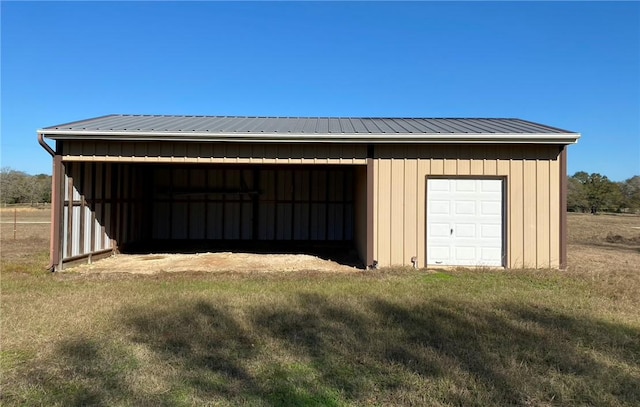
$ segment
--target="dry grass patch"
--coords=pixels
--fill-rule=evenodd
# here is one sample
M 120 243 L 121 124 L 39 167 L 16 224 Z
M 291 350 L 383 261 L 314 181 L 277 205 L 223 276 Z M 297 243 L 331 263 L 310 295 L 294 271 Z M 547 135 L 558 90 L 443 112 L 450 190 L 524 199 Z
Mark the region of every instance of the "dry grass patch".
M 50 231 L 50 216 L 50 210 L 46 209 L 26 207 L 16 208 L 16 224 L 14 225 L 14 208 L 0 208 L 0 271 L 5 272 L 42 272 L 48 264 Z M 15 240 L 14 237 L 14 228 L 15 226 Z
M 334 261 L 326 260 L 314 256 L 302 254 L 264 254 L 233 252 L 218 252 L 214 253 L 176 254 L 125 255 L 121 254 L 90 264 L 82 265 L 68 270 L 81 273 L 126 273 L 149 274 L 168 272 L 188 272 L 192 271 L 213 272 L 286 272 L 312 270 L 326 272 L 358 272 L 356 268 L 340 264 Z
M 466 270 L 430 271 L 405 269 L 350 273 L 329 273 L 317 271 L 272 273 L 252 272 L 162 272 L 149 275 L 120 273 L 19 273 L 2 271 L 2 369 L 0 401 L 1 405 L 139 405 L 143 406 L 248 405 L 255 406 L 432 405 L 436 406 L 561 405 L 635 406 L 640 398 L 640 354 L 639 253 L 629 242 L 606 242 L 607 233 L 633 238 L 636 229 L 625 230 L 639 218 L 570 216 L 570 269 L 565 272 L 550 270 Z M 33 246 L 29 251 L 46 250 L 47 245 Z
M 623 307 L 637 315 L 633 318 L 637 321 L 640 310 L 640 238 L 640 216 L 602 214 L 604 215 L 576 214 L 568 214 L 569 230 L 569 268 L 566 273 L 579 281 L 588 282 L 592 290 L 596 290 L 607 297 L 616 300 L 612 310 L 614 315 L 618 309 Z
M 618 214 L 601 214 L 597 215 L 574 213 L 568 213 L 569 240 L 569 244 L 584 244 L 599 245 L 607 243 L 621 243 L 619 242 L 607 242 L 613 236 L 618 236 L 626 241 L 627 239 L 633 245 L 640 246 L 640 216 L 636 215 Z

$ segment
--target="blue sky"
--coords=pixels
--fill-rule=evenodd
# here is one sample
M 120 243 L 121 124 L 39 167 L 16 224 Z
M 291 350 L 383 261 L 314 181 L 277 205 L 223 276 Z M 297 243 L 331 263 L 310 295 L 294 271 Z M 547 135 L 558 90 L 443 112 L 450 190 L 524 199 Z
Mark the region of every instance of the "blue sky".
M 601 173 L 618 182 L 640 173 L 640 2 L 407 2 L 313 2 L 237 3 L 215 2 L 1 2 L 1 165 L 32 173 L 51 173 L 51 159 L 35 140 L 37 128 L 113 113 L 151 114 L 318 116 L 513 117 L 530 120 L 582 133 L 581 141 L 569 149 L 569 174 L 581 170 Z

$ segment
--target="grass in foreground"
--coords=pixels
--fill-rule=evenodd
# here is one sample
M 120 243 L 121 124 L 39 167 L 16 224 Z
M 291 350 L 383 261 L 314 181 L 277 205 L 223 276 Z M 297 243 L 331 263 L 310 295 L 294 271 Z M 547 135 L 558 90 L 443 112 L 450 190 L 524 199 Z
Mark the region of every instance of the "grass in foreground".
M 150 276 L 2 273 L 2 405 L 220 405 L 293 406 L 310 405 L 637 405 L 640 397 L 640 322 L 638 300 L 631 293 L 640 291 L 639 252 L 629 245 L 587 243 L 593 237 L 585 231 L 585 242 L 577 238 L 572 245 L 590 245 L 591 253 L 601 253 L 597 260 L 574 258 L 569 272 L 521 270 L 502 272 L 464 270 L 431 272 L 398 270 L 350 274 L 295 273 L 274 274 L 159 274 Z M 570 218 L 574 230 L 584 223 L 578 218 Z

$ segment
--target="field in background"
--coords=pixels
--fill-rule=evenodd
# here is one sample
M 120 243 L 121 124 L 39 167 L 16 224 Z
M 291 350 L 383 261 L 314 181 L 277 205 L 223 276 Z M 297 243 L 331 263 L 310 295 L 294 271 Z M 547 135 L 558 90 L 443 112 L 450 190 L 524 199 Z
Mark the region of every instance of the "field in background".
M 50 222 L 51 211 L 49 207 L 24 207 L 0 207 L 0 269 L 4 272 L 12 271 L 35 272 L 44 272 L 49 260 Z
M 263 406 L 292 405 L 637 405 L 640 398 L 640 228 L 640 216 L 569 215 L 569 270 L 564 272 L 540 270 L 487 271 L 481 270 L 423 271 L 395 270 L 355 273 L 161 273 L 153 275 L 46 273 L 49 224 L 25 224 L 13 241 L 13 224 L 0 224 L 2 264 L 0 396 L 1 405 L 256 405 Z M 48 220 L 48 212 L 30 212 L 25 216 Z

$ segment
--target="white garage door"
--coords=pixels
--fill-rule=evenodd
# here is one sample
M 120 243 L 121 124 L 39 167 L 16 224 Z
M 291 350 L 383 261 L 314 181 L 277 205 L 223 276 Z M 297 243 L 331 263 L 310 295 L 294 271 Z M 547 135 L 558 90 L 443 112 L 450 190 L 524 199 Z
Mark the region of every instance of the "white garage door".
M 427 264 L 432 265 L 488 266 L 503 266 L 503 180 L 457 179 L 427 179 Z

